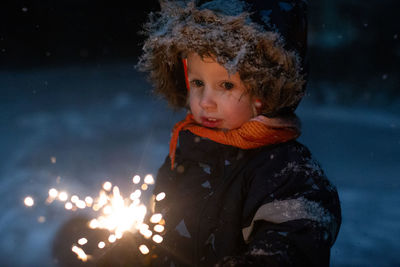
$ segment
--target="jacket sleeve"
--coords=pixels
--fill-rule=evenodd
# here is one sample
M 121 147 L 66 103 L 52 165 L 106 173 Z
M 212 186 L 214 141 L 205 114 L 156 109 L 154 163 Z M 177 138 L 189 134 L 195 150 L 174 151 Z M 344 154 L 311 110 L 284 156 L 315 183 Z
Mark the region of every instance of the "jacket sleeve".
M 340 205 L 336 189 L 328 181 L 317 163 L 310 161 L 304 162 L 290 162 L 283 168 L 269 176 L 262 169 L 258 170 L 249 184 L 247 196 L 243 211 L 243 237 L 246 244 L 244 251 L 238 255 L 226 257 L 216 265 L 219 266 L 329 266 L 330 254 L 330 249 L 336 238 L 341 221 Z

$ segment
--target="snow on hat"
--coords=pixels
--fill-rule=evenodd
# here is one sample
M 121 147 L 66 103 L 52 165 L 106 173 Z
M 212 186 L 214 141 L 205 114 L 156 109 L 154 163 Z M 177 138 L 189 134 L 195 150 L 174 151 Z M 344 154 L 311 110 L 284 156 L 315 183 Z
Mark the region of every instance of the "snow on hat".
M 187 96 L 182 59 L 190 53 L 194 52 L 202 56 L 211 56 L 231 73 L 239 72 L 240 77 L 248 89 L 249 93 L 261 99 L 263 104 L 262 113 L 270 117 L 282 115 L 293 112 L 304 94 L 305 82 L 304 60 L 306 48 L 306 19 L 305 10 L 306 4 L 302 0 L 285 1 L 263 0 L 258 1 L 222 0 L 174 1 L 160 0 L 161 12 L 150 13 L 149 20 L 144 26 L 144 34 L 148 36 L 143 47 L 143 53 L 139 60 L 138 66 L 140 70 L 149 72 L 149 77 L 155 88 L 155 92 L 166 98 L 170 105 L 176 108 L 186 107 Z

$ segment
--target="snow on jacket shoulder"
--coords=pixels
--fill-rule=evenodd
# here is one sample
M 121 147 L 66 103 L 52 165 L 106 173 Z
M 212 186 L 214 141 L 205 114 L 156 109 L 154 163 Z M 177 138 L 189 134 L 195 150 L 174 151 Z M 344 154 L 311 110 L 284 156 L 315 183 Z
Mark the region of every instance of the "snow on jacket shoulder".
M 186 130 L 180 133 L 180 143 L 176 156 L 176 167 L 170 171 L 170 161 L 168 157 L 158 173 L 155 194 L 165 192 L 167 197 L 156 205 L 156 211 L 163 213 L 166 223 L 163 243 L 156 249 L 157 258 L 152 264 L 156 266 L 329 266 L 330 249 L 336 239 L 341 222 L 340 202 L 335 187 L 328 181 L 323 172 L 306 147 L 295 141 L 248 150 L 241 149 L 216 143 L 208 139 L 199 137 Z

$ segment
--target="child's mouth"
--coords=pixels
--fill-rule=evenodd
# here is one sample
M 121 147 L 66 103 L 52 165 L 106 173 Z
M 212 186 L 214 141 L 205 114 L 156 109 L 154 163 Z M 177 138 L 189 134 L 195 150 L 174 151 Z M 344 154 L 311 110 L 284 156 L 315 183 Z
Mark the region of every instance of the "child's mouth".
M 219 119 L 205 117 L 201 117 L 202 125 L 206 127 L 213 128 L 218 127 L 218 126 L 221 122 L 221 120 Z

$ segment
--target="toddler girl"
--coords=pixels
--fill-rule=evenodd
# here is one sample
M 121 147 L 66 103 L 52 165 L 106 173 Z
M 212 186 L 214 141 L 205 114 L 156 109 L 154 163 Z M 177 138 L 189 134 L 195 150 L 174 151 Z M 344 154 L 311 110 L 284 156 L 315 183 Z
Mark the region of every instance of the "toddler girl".
M 260 1 L 161 1 L 161 12 L 152 15 L 145 27 L 147 38 L 139 65 L 142 70 L 148 71 L 155 86 L 155 92 L 164 96 L 172 107 L 188 109 L 187 117 L 175 125 L 171 137 L 169 154 L 158 172 L 154 194 L 165 192 L 167 197 L 156 205 L 156 212 L 162 213 L 165 221 L 164 241 L 152 250 L 147 263 L 156 266 L 329 266 L 330 249 L 336 239 L 341 221 L 340 205 L 336 189 L 328 180 L 305 146 L 295 140 L 300 134 L 300 123 L 294 112 L 304 92 L 306 75 L 305 67 L 306 31 L 306 2 L 301 0 L 283 1 L 266 0 Z

